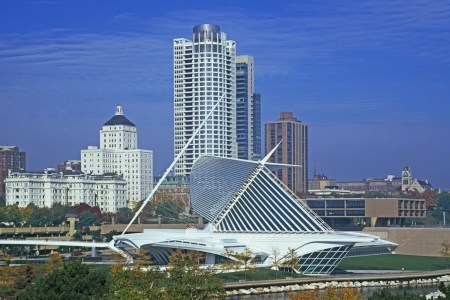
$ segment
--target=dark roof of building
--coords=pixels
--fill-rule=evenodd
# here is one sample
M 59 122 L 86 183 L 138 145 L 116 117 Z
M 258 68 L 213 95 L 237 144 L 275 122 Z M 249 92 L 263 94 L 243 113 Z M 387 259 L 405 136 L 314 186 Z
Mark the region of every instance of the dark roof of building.
M 96 214 L 100 219 L 102 216 L 100 209 L 97 207 L 93 207 L 85 203 L 80 203 L 82 204 L 77 205 L 72 208 L 75 213 L 79 215 L 84 212 L 87 211 L 88 211 L 91 213 Z
M 105 126 L 124 125 L 136 127 L 134 123 L 133 123 L 129 120 L 123 115 L 116 115 L 114 116 L 103 125 Z
M 426 180 L 417 180 L 420 185 L 425 188 L 428 187 L 432 188 L 430 187 L 432 187 L 431 183 Z
M 67 169 L 62 171 L 63 175 L 84 175 L 85 173 L 81 171 L 77 170 Z

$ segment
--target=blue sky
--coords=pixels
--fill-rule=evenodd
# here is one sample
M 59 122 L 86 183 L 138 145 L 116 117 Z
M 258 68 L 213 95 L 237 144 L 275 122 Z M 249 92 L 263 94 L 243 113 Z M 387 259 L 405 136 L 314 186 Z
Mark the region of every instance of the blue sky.
M 203 23 L 217 23 L 229 38 L 236 41 L 238 54 L 249 54 L 255 57 L 255 87 L 262 95 L 262 121 L 277 119 L 280 111 L 293 111 L 296 117 L 309 125 L 310 175 L 315 161 L 317 171 L 339 180 L 383 177 L 389 174 L 399 175 L 403 165 L 411 165 L 414 178 L 429 179 L 434 186 L 450 190 L 450 87 L 450 0 L 421 1 L 409 0 L 374 1 L 183 1 L 87 1 L 29 0 L 25 1 L 0 1 L 0 145 L 17 145 L 28 152 L 28 169 L 37 170 L 47 167 L 53 167 L 67 159 L 79 159 L 79 151 L 90 145 L 98 145 L 98 130 L 114 113 L 116 104 L 122 103 L 126 116 L 139 127 L 139 147 L 154 150 L 155 175 L 161 174 L 173 159 L 173 96 L 172 39 L 181 37 L 192 38 L 192 26 Z

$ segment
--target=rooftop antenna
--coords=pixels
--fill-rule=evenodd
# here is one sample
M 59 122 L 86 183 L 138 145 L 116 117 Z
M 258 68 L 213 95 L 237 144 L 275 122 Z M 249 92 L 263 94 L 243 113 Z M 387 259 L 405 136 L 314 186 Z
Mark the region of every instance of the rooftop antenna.
M 196 136 L 207 121 L 224 97 L 225 95 L 224 93 L 221 98 L 217 102 L 202 122 L 191 137 L 183 148 L 179 153 L 160 179 L 147 198 L 143 202 L 140 208 L 135 214 L 130 222 L 122 233 L 123 236 L 129 228 L 133 223 L 145 207 L 149 201 L 150 201 L 157 190 L 162 183 L 178 161 L 190 145 Z

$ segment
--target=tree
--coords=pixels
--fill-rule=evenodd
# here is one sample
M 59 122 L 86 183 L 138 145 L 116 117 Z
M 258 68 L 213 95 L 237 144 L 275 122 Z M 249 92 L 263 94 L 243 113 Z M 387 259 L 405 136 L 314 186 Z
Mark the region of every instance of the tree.
M 446 286 L 447 285 L 443 282 L 440 282 L 439 287 L 438 285 L 438 289 L 441 293 L 445 294 L 445 299 L 450 299 L 450 287 Z
M 442 192 L 438 194 L 437 193 L 436 199 L 437 197 L 437 206 L 441 207 L 444 211 L 448 211 L 450 208 L 450 192 Z
M 28 264 L 24 267 L 22 267 L 18 270 L 17 275 L 15 279 L 14 289 L 17 296 L 22 293 L 23 290 L 31 286 L 33 280 L 35 276 L 35 273 L 33 265 Z
M 223 256 L 226 257 L 222 262 L 220 267 L 226 270 L 233 270 L 238 271 L 241 266 L 241 262 L 236 259 L 235 257 L 236 253 L 232 250 L 228 248 L 227 247 Z
M 290 293 L 289 298 L 292 300 L 322 300 L 320 299 L 329 300 L 363 300 L 362 296 L 357 288 L 351 288 L 347 282 L 346 287 L 341 288 L 337 288 L 331 285 L 326 288 L 322 296 L 318 289 L 312 290 L 307 290 L 298 292 Z
M 284 257 L 282 262 L 282 266 L 288 267 L 292 269 L 294 271 L 298 271 L 300 268 L 299 261 L 296 249 L 290 248 L 289 247 L 287 253 Z
M 67 214 L 72 213 L 72 209 L 70 206 L 57 203 L 55 203 L 50 210 L 49 219 L 51 225 L 55 226 L 59 225 L 65 221 L 66 217 Z
M 94 230 L 92 231 L 91 232 L 92 240 L 95 241 L 103 241 L 103 236 L 102 238 L 101 231 L 99 230 Z
M 25 223 L 29 223 L 28 221 L 33 212 L 38 209 L 33 203 L 29 203 L 25 208 L 21 208 L 23 218 L 23 222 Z
M 120 254 L 116 252 L 113 252 L 111 255 L 112 258 L 115 263 L 111 265 L 111 273 L 115 274 L 123 270 L 127 259 Z
M 78 227 L 84 227 L 89 226 L 93 224 L 99 225 L 99 218 L 97 214 L 87 211 L 83 211 L 85 212 L 80 213 L 79 218 Z
M 117 210 L 115 222 L 120 224 L 124 224 L 128 223 L 131 219 L 133 215 L 131 209 L 130 209 L 126 207 L 122 207 Z
M 2 266 L 4 265 L 0 266 L 0 287 L 12 288 L 15 285 L 18 272 L 19 272 L 19 268 L 15 267 L 7 266 Z
M 425 300 L 426 298 L 427 297 L 423 296 L 417 294 L 404 292 L 402 293 L 392 293 L 387 289 L 383 289 L 375 292 L 367 299 L 372 300 Z
M 169 299 L 177 300 L 192 299 L 209 299 L 224 296 L 224 287 L 222 282 L 219 278 L 212 276 L 214 272 L 208 268 L 201 268 L 199 263 L 203 258 L 202 254 L 194 251 L 185 253 L 178 249 L 169 257 L 168 278 L 166 285 L 167 289 L 167 295 Z
M 143 268 L 145 268 L 151 265 L 151 258 L 148 250 L 140 248 L 136 253 L 135 264 L 137 270 L 139 270 Z
M 448 268 L 448 260 L 450 257 L 450 242 L 447 240 L 446 240 L 442 242 L 441 245 L 440 255 L 444 258 L 445 258 L 446 264 L 446 268 Z
M 238 252 L 234 254 L 234 257 L 239 261 L 240 261 L 242 266 L 244 266 L 244 277 L 245 281 L 247 279 L 246 274 L 247 276 L 247 270 L 252 264 L 254 260 L 254 256 L 252 251 L 246 246 L 242 252 Z
M 113 236 L 118 235 L 118 231 L 115 229 L 114 229 L 109 232 L 103 235 L 104 237 L 106 242 L 110 242 L 113 238 Z
M 425 203 L 428 208 L 430 206 L 435 207 L 437 204 L 437 191 L 429 189 L 430 190 L 425 190 L 422 194 L 423 199 L 425 199 Z
M 391 196 L 387 193 L 379 191 L 375 192 L 368 192 L 363 194 L 362 197 L 365 198 L 390 198 Z M 357 197 L 361 197 L 361 195 L 359 196 L 355 196 Z
M 45 207 L 40 208 L 35 206 L 34 204 L 30 204 L 26 207 L 21 209 L 23 215 L 24 223 L 28 224 L 32 226 L 41 227 L 46 225 L 55 226 L 59 225 L 65 221 L 66 215 L 72 211 L 70 207 L 66 205 L 58 204 L 54 204 L 51 208 Z
M 0 215 L 3 217 L 2 221 L 4 222 L 11 223 L 16 226 L 18 226 L 22 225 L 23 219 L 23 217 L 21 209 L 16 205 L 7 205 L 9 206 L 0 207 L 1 211 Z
M 105 298 L 109 286 L 106 274 L 96 270 L 90 270 L 87 266 L 82 264 L 79 260 L 74 260 L 61 269 L 57 269 L 45 276 L 41 278 L 33 285 L 24 290 L 22 294 L 19 295 L 18 299 L 30 300 L 85 299 L 100 299 Z
M 165 290 L 164 291 L 165 273 L 158 270 L 151 270 L 145 271 L 134 269 L 121 269 L 114 273 L 113 273 L 111 285 L 110 285 L 107 299 L 115 300 L 130 299 L 164 300 L 169 299 Z
M 317 288 L 313 290 L 306 290 L 298 292 L 293 292 L 289 294 L 289 299 L 292 300 L 319 300 L 321 299 L 320 294 L 320 290 Z
M 62 268 L 64 264 L 62 257 L 58 252 L 53 252 L 49 254 L 49 259 L 45 264 L 45 269 L 47 273 L 49 273 Z
M 82 241 L 82 234 L 80 230 L 79 230 L 75 231 L 75 232 L 72 237 L 73 240 L 78 241 Z
M 281 260 L 280 256 L 281 252 L 278 247 L 272 247 L 272 253 L 271 251 L 272 261 L 272 268 L 276 270 L 276 279 L 278 278 L 278 274 L 279 268 L 281 265 Z
M 45 207 L 44 208 L 40 208 L 33 206 L 35 205 L 30 205 L 26 207 L 27 214 L 26 223 L 32 226 L 39 227 L 43 227 L 43 226 L 51 224 L 50 218 L 51 219 L 50 215 L 51 213 L 49 209 Z

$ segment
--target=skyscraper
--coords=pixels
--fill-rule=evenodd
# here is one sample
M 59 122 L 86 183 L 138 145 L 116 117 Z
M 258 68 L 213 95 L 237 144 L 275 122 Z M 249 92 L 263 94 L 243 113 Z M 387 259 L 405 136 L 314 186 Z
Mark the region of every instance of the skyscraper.
M 265 133 L 266 153 L 270 152 L 281 140 L 282 142 L 271 158 L 272 162 L 296 165 L 300 167 L 295 167 L 287 168 L 276 171 L 276 176 L 293 191 L 297 194 L 305 194 L 307 191 L 308 165 L 308 129 L 307 125 L 298 120 L 294 117 L 292 112 L 281 112 L 279 120 L 266 122 L 265 127 Z
M 5 196 L 5 190 L 6 192 L 4 181 L 7 177 L 9 172 L 17 172 L 26 170 L 26 152 L 20 151 L 18 147 L 14 146 L 0 146 L 0 196 Z
M 257 160 L 261 159 L 262 155 L 261 150 L 261 94 L 257 93 L 256 93 L 254 94 L 253 95 L 253 111 L 252 116 L 253 114 L 252 120 L 253 126 L 252 124 L 253 130 L 253 155 L 252 159 Z
M 254 60 L 252 56 L 244 55 L 236 57 L 236 124 L 238 151 L 238 159 L 256 160 L 261 158 L 261 116 L 260 95 L 254 93 Z
M 254 85 L 254 61 L 253 57 L 246 55 L 242 56 L 236 56 L 236 130 L 238 149 L 238 158 L 250 160 L 253 156 L 253 113 L 252 115 L 253 107 Z
M 174 39 L 174 156 L 178 155 L 183 147 L 219 99 L 224 96 L 221 102 L 205 125 L 175 166 L 175 175 L 188 175 L 194 161 L 199 155 L 204 154 L 225 157 L 237 157 L 236 128 L 236 76 L 235 71 L 236 67 L 235 60 L 236 42 L 227 39 L 226 34 L 220 31 L 220 26 L 209 24 L 194 26 L 192 40 L 182 38 Z
M 153 154 L 151 150 L 137 149 L 137 129 L 134 123 L 124 116 L 122 106 L 118 105 L 114 116 L 103 125 L 100 131 L 100 149 L 95 146 L 89 146 L 88 149 L 81 150 L 81 168 L 84 173 L 96 175 L 102 175 L 106 173 L 115 173 L 123 176 L 127 183 L 129 207 L 132 208 L 135 203 L 143 200 L 150 194 L 153 183 Z

